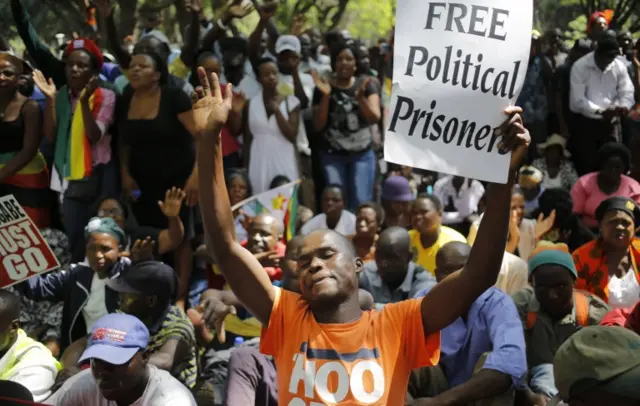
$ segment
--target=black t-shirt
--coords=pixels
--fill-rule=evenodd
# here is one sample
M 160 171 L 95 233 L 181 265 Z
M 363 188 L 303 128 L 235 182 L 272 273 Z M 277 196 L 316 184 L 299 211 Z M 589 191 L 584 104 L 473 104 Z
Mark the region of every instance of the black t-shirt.
M 132 120 L 127 118 L 133 92 L 123 95 L 123 107 L 120 111 L 120 134 L 125 144 L 131 148 L 131 154 L 129 163 L 131 174 L 143 191 L 156 190 L 163 196 L 166 190 L 175 186 L 183 186 L 191 173 L 195 162 L 195 148 L 193 138 L 179 120 L 178 115 L 192 109 L 191 99 L 179 88 L 171 86 L 163 86 L 158 114 L 154 119 Z
M 361 76 L 355 80 L 353 87 L 346 89 L 332 87 L 330 99 L 328 119 L 326 127 L 322 133 L 324 139 L 319 148 L 325 152 L 344 154 L 362 152 L 370 148 L 372 143 L 371 125 L 367 123 L 360 110 L 356 95 L 365 78 Z M 365 97 L 379 93 L 376 86 L 371 80 L 365 90 Z M 322 99 L 322 94 L 316 87 L 314 91 L 313 106 L 319 105 Z

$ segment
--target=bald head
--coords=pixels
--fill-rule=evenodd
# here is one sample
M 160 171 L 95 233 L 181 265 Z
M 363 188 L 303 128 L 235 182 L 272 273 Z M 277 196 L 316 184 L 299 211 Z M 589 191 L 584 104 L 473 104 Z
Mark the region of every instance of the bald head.
M 254 254 L 275 250 L 283 234 L 284 228 L 283 222 L 269 213 L 262 213 L 253 218 L 248 228 L 248 232 L 247 249 Z
M 284 225 L 282 221 L 270 213 L 261 213 L 254 217 L 249 227 L 251 229 L 254 225 L 258 226 L 259 225 L 264 225 L 273 227 L 278 236 L 282 235 L 284 231 Z
M 435 271 L 437 280 L 440 281 L 449 275 L 461 269 L 465 266 L 472 248 L 466 243 L 454 241 L 456 242 L 450 242 L 441 247 L 436 255 L 436 269 Z
M 405 228 L 397 227 L 391 227 L 384 230 L 379 236 L 376 247 L 376 251 L 387 252 L 408 252 L 410 249 L 410 238 L 408 232 Z
M 321 229 L 319 230 L 315 230 L 305 236 L 304 240 L 306 244 L 306 242 L 320 238 L 324 240 L 327 240 L 332 243 L 341 250 L 342 254 L 346 253 L 350 255 L 355 258 L 357 255 L 355 248 L 351 240 L 345 236 L 333 230 L 327 229 Z

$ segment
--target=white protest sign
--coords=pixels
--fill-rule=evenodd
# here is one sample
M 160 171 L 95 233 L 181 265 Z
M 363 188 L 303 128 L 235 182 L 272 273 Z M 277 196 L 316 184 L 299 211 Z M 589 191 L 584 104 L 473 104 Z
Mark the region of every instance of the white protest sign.
M 385 138 L 385 159 L 394 163 L 499 183 L 506 183 L 510 154 L 500 154 L 498 150 L 499 137 L 493 131 L 507 118 L 502 111 L 509 105 L 513 105 L 522 87 L 527 70 L 531 40 L 533 8 L 532 0 L 519 1 L 507 0 L 469 0 L 447 1 L 398 0 L 396 23 L 394 55 L 393 88 L 388 129 Z

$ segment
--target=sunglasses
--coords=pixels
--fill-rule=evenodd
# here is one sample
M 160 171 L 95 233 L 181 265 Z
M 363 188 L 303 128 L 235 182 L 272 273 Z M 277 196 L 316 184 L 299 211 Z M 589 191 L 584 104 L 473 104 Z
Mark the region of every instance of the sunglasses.
M 3 70 L 0 70 L 0 75 L 2 75 L 7 78 L 12 78 L 17 74 L 15 71 L 7 69 Z

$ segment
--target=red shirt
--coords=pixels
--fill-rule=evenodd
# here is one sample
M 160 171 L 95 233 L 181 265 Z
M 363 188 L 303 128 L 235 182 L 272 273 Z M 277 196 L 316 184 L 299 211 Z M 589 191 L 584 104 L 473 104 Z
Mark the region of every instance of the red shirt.
M 601 320 L 600 325 L 607 326 L 618 326 L 626 328 L 640 334 L 640 302 L 633 307 L 617 309 L 613 310 L 606 314 L 604 318 Z
M 208 287 L 215 289 L 222 289 L 225 284 L 223 276 L 219 274 L 219 270 L 216 270 L 217 266 L 214 264 L 214 272 L 207 272 Z M 271 281 L 278 281 L 282 280 L 282 272 L 281 268 L 263 267 L 269 276 Z M 284 257 L 286 250 L 286 246 L 283 242 L 278 242 L 275 248 L 276 253 L 278 257 Z M 243 241 L 241 245 L 246 248 L 247 241 Z

